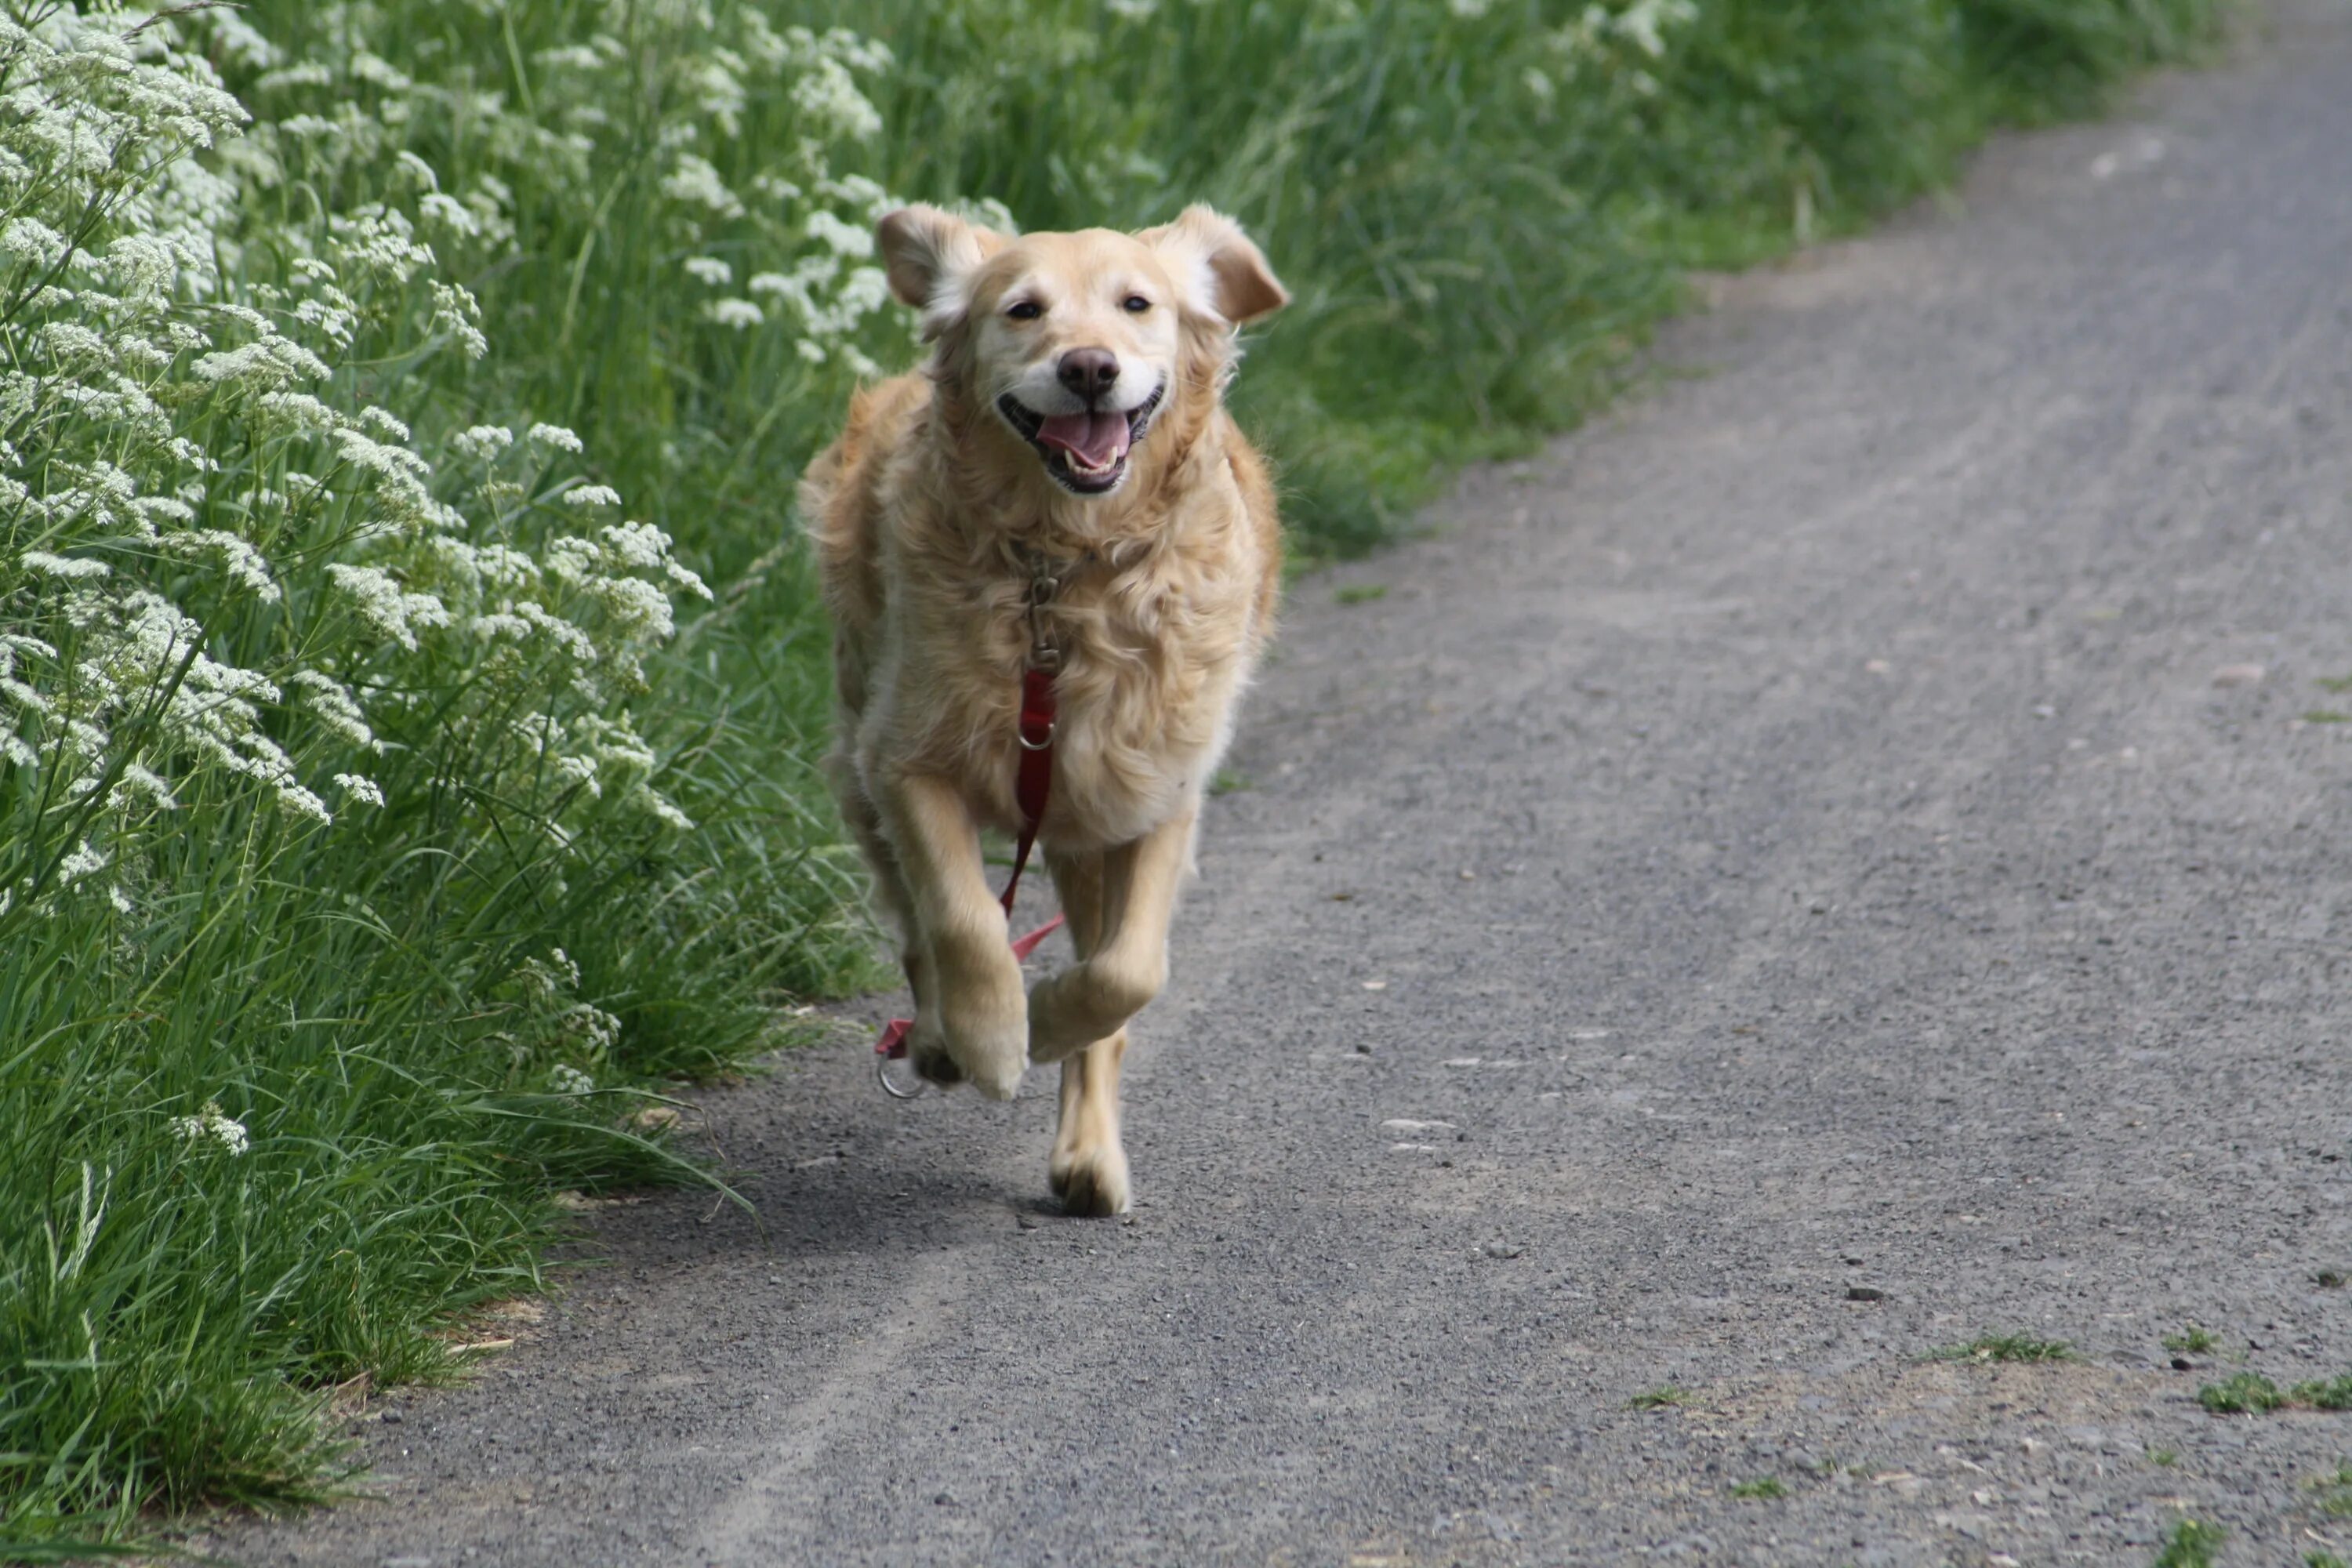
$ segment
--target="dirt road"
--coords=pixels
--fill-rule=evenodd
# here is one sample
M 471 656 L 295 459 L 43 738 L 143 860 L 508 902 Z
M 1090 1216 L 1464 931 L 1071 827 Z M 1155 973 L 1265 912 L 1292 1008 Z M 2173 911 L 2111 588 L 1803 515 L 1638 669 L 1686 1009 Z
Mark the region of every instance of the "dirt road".
M 2122 120 L 1996 145 L 1955 203 L 1747 279 L 1662 345 L 1662 384 L 1535 461 L 1472 476 L 1419 543 L 1301 587 L 1234 760 L 1247 784 L 1214 801 L 1168 994 L 1144 1018 L 1128 1100 L 1139 1205 L 1127 1222 L 1065 1221 L 1043 1199 L 1053 1079 L 1035 1073 L 1017 1102 L 882 1100 L 850 1035 L 712 1104 L 715 1131 L 769 1228 L 686 1194 L 601 1213 L 589 1271 L 468 1390 L 398 1395 L 361 1424 L 383 1500 L 215 1542 L 253 1565 L 1003 1564 L 2145 1563 L 2184 1517 L 2228 1528 L 2223 1564 L 2294 1563 L 2352 1541 L 2315 1481 L 2352 1454 L 2352 1414 L 2209 1415 L 2197 1390 L 2242 1370 L 2289 1384 L 2352 1369 L 2352 727 L 2324 679 L 2352 674 L 2352 11 L 2310 3 L 2231 64 L 2157 86 Z M 2067 1342 L 2078 1359 L 2040 1364 L 1932 1358 L 1986 1333 Z

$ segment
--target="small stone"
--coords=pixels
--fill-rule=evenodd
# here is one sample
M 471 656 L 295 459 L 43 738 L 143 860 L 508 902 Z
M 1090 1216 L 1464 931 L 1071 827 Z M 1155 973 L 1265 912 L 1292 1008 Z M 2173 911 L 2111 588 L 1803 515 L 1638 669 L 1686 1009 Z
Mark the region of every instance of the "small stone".
M 1846 1290 L 1847 1300 L 1861 1302 L 1876 1302 L 1885 1300 L 1885 1294 L 1881 1289 L 1861 1286 L 1853 1286 Z
M 1388 983 L 1383 980 L 1368 980 L 1361 983 L 1362 989 L 1370 992 L 1377 992 L 1385 990 Z
M 1015 1214 L 1016 1228 L 1024 1231 L 1032 1231 L 1039 1228 L 1037 1221 L 1026 1215 Z
M 395 1425 L 400 1424 L 405 1419 L 400 1411 L 388 1409 L 383 1412 L 379 1418 L 382 1423 L 389 1425 Z
M 1523 1246 L 1493 1240 L 1481 1248 L 1486 1257 L 1500 1259 L 1517 1258 L 1525 1250 Z
M 956 1500 L 950 1492 L 943 1491 L 934 1497 L 933 1501 L 935 1505 L 943 1507 L 953 1506 Z
M 2231 689 L 2258 683 L 2265 677 L 2266 670 L 2264 666 L 2253 663 L 2235 663 L 2221 667 L 2212 673 L 2211 685 L 2217 689 Z

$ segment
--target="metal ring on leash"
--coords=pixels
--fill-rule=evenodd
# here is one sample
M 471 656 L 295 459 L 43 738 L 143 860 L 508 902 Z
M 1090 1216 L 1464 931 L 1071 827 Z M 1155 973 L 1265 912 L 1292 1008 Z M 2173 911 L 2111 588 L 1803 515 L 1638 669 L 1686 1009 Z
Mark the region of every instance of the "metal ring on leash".
M 891 1079 L 888 1070 L 889 1064 L 895 1058 L 878 1054 L 876 1058 L 877 1080 L 883 1090 L 893 1099 L 908 1101 L 921 1096 L 928 1081 L 918 1077 L 913 1089 L 901 1090 Z

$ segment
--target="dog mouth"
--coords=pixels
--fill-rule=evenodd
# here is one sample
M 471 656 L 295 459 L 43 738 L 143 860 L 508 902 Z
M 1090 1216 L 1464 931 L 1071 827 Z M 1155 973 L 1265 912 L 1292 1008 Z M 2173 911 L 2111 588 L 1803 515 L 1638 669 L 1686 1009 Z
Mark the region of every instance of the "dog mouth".
M 1157 387 L 1141 404 L 1129 410 L 1099 409 L 1049 416 L 1032 410 L 1009 393 L 998 398 L 997 409 L 1014 431 L 1037 452 L 1049 476 L 1065 489 L 1080 495 L 1101 495 L 1115 489 L 1125 479 L 1131 448 L 1144 438 L 1163 394 Z

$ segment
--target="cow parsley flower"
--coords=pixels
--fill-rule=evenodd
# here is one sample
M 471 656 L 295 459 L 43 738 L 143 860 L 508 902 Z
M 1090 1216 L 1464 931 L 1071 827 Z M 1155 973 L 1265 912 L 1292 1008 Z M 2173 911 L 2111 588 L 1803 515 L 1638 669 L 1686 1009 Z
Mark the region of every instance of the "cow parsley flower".
M 340 773 L 334 775 L 335 783 L 343 789 L 349 798 L 361 804 L 377 807 L 386 805 L 384 795 L 378 784 L 365 776 L 348 773 Z
M 226 1115 L 215 1100 L 207 1100 L 198 1114 L 171 1118 L 170 1130 L 190 1146 L 210 1141 L 231 1156 L 241 1156 L 248 1151 L 248 1131 L 242 1122 Z
M 491 425 L 477 425 L 452 437 L 451 444 L 467 456 L 488 461 L 513 444 L 514 437 L 511 431 L 502 426 Z

